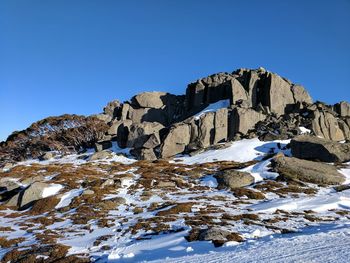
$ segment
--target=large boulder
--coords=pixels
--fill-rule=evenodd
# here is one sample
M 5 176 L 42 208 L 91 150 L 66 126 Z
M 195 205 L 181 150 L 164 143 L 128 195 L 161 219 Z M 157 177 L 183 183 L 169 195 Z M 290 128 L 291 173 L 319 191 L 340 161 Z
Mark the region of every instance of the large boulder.
M 225 241 L 228 235 L 229 237 L 230 233 L 230 232 L 226 230 L 218 228 L 211 228 L 200 231 L 199 237 L 199 240 L 204 241 Z
M 199 122 L 199 126 L 198 133 L 199 131 L 198 138 L 198 142 L 200 146 L 200 147 L 204 148 L 208 147 L 212 144 L 213 144 L 215 132 L 214 122 L 215 114 L 214 112 L 208 112 L 210 113 L 203 114 L 200 118 Z
M 268 107 L 270 111 L 280 115 L 291 112 L 304 103 L 308 104 L 312 103 L 312 99 L 305 89 L 301 85 L 296 85 L 274 73 L 269 72 L 262 68 L 256 70 L 240 69 L 231 73 L 218 73 L 202 79 L 188 85 L 186 92 L 186 107 L 188 111 L 197 111 L 208 104 L 216 102 L 220 100 L 229 99 L 232 105 L 236 104 L 241 101 L 245 101 L 246 106 L 256 109 L 260 103 L 263 106 Z
M 340 143 L 325 139 L 319 138 L 314 136 L 310 136 L 302 135 L 304 136 L 299 136 L 291 140 L 291 150 L 293 156 L 301 159 L 316 160 L 324 162 L 343 162 L 350 161 L 350 143 Z
M 184 123 L 180 123 L 171 127 L 162 144 L 160 149 L 160 153 L 162 158 L 167 158 L 183 152 L 188 144 L 189 144 L 191 136 L 190 131 L 190 126 Z
M 137 95 L 132 98 L 132 102 L 134 102 L 138 107 L 145 108 L 150 108 L 161 109 L 166 103 L 166 101 L 165 100 L 168 93 L 162 92 L 144 92 Z
M 134 123 L 151 122 L 157 122 L 163 125 L 168 125 L 169 123 L 169 117 L 165 111 L 161 109 L 149 108 L 136 108 L 130 107 L 129 110 L 128 114 L 128 118 Z
M 215 114 L 214 125 L 215 132 L 214 139 L 214 144 L 224 142 L 227 140 L 228 134 L 228 109 L 224 108 L 217 110 Z
M 253 109 L 251 109 L 236 107 L 238 108 L 233 109 L 230 120 L 232 127 L 232 129 L 230 129 L 231 137 L 233 137 L 233 135 L 237 133 L 246 134 L 249 130 L 254 129 L 255 125 L 260 121 L 264 120 L 267 116 L 262 113 L 258 112 Z
M 196 81 L 196 82 L 189 84 L 186 93 L 186 108 L 190 111 L 194 110 L 199 109 L 203 106 L 220 101 L 218 100 L 230 99 L 232 90 L 231 81 L 234 77 L 228 73 L 218 73 Z
M 160 137 L 159 132 L 154 132 L 156 133 L 151 134 L 144 143 L 142 147 L 145 148 L 149 149 L 153 149 L 161 144 L 161 141 Z
M 286 157 L 282 155 L 278 155 L 273 159 L 271 163 L 274 171 L 278 172 L 281 178 L 287 180 L 298 181 L 316 184 L 321 185 L 336 185 L 341 184 L 345 181 L 345 177 L 337 171 L 336 167 L 332 165 L 322 163 L 299 159 L 292 157 Z
M 96 152 L 102 151 L 108 149 L 112 147 L 112 142 L 109 140 L 102 140 L 104 141 L 99 141 L 95 143 L 94 147 Z
M 337 113 L 342 117 L 350 117 L 350 103 L 343 101 L 334 105 L 336 106 L 334 107 Z
M 308 92 L 307 92 L 303 86 L 299 85 L 292 85 L 291 90 L 292 91 L 295 102 L 296 103 L 301 103 L 312 104 L 313 102 L 312 98 L 311 97 Z
M 119 120 L 116 120 L 112 121 L 112 122 L 107 132 L 110 135 L 117 135 L 119 130 L 119 128 L 123 123 L 124 122 Z
M 97 153 L 92 154 L 89 160 L 92 161 L 102 160 L 112 158 L 113 156 L 113 152 L 109 150 L 102 150 L 104 151 L 95 152 Z
M 6 203 L 6 206 L 10 206 L 10 207 L 14 206 L 19 208 L 20 209 L 25 209 L 32 205 L 34 202 L 40 199 L 50 196 L 54 195 L 63 187 L 60 185 L 51 185 L 46 183 L 40 182 L 35 182 L 31 184 L 31 185 L 14 196 Z
M 138 160 L 148 160 L 152 161 L 157 159 L 157 157 L 153 149 L 143 148 L 139 148 L 137 149 L 132 149 L 130 153 L 135 156 Z
M 121 112 L 121 104 L 118 100 L 114 100 L 114 101 L 109 102 L 103 110 L 104 114 L 109 116 L 113 119 L 119 117 Z
M 32 184 L 28 187 L 28 188 L 24 190 L 23 194 L 20 199 L 20 207 L 25 207 L 30 205 L 35 201 L 45 197 L 43 196 L 45 188 L 49 188 L 50 186 L 51 185 L 44 183 L 40 182 L 36 182 Z
M 144 123 L 135 124 L 131 125 L 128 136 L 127 147 L 132 148 L 142 148 L 143 146 L 148 140 L 152 134 L 159 133 L 160 130 L 164 128 L 165 127 L 161 124 L 156 122 L 155 123 L 151 122 L 142 122 Z M 148 143 L 148 147 L 152 144 Z
M 269 73 L 266 75 L 265 88 L 260 91 L 262 95 L 262 104 L 268 106 L 272 112 L 274 112 L 280 115 L 284 114 L 287 112 L 292 110 L 295 102 L 291 88 L 291 83 L 287 82 L 286 80 L 275 74 Z
M 326 139 L 329 139 L 335 141 L 341 141 L 346 139 L 342 130 L 339 125 L 338 119 L 331 113 L 326 111 L 325 111 L 318 110 L 314 111 L 311 118 L 312 118 L 312 122 L 311 124 L 313 132 L 314 130 L 315 135 L 320 136 Z
M 215 175 L 215 177 L 217 180 L 218 184 L 218 188 L 221 189 L 227 188 L 232 189 L 244 187 L 253 184 L 255 181 L 254 177 L 250 174 L 251 173 L 236 171 L 238 170 L 228 169 L 230 170 L 226 170 L 222 171 Z

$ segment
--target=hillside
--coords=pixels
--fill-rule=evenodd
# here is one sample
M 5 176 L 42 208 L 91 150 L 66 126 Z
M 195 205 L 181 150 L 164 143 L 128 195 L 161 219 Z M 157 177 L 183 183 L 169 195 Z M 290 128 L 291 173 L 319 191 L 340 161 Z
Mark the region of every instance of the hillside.
M 25 130 L 13 133 L 0 147 L 0 259 L 4 262 L 136 262 L 145 261 L 168 262 L 288 262 L 314 261 L 321 256 L 324 262 L 347 262 L 349 255 L 350 231 L 350 103 L 340 102 L 334 105 L 313 101 L 305 88 L 263 68 L 255 69 L 239 69 L 232 72 L 215 74 L 189 84 L 184 95 L 175 95 L 163 92 L 147 92 L 139 94 L 124 102 L 112 101 L 105 106 L 102 113 L 90 116 L 67 115 L 46 118 L 35 123 Z

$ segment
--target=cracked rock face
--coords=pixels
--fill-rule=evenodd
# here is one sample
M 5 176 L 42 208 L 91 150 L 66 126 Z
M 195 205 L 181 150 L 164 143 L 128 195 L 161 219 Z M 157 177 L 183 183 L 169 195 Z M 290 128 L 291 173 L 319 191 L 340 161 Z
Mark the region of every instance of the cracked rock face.
M 122 148 L 130 148 L 137 159 L 149 159 L 168 158 L 178 154 L 196 152 L 217 144 L 245 138 L 258 137 L 262 140 L 289 139 L 301 134 L 299 127 L 305 127 L 314 135 L 334 141 L 350 140 L 350 104 L 343 101 L 332 106 L 320 102 L 312 103 L 312 99 L 305 88 L 263 68 L 255 69 L 239 69 L 230 73 L 220 73 L 211 75 L 189 84 L 184 95 L 175 95 L 164 92 L 147 92 L 141 93 L 122 103 L 116 100 L 110 102 L 103 108 L 103 113 L 88 117 L 72 115 L 48 118 L 34 124 L 25 131 L 16 132 L 0 145 L 0 158 L 2 166 L 12 161 L 38 157 L 49 151 L 57 151 L 63 154 L 94 147 L 99 151 L 109 149 L 114 141 Z M 225 106 L 217 106 L 220 101 L 226 101 Z

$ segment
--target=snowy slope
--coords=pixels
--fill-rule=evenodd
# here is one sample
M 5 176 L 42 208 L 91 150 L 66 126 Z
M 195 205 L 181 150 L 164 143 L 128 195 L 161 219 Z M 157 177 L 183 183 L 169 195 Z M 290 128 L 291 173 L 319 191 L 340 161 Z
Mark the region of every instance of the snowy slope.
M 198 169 L 201 164 L 223 161 L 245 162 L 254 160 L 259 162 L 240 170 L 253 174 L 257 185 L 277 178 L 277 173 L 269 171 L 270 160 L 266 156 L 280 152 L 290 156 L 290 151 L 285 147 L 290 141 L 261 142 L 257 138 L 235 142 L 222 149 L 211 150 L 192 156 L 181 156 L 174 159 L 166 169 L 173 172 L 168 178 L 166 173 L 156 173 L 157 169 L 162 163 L 141 169 L 135 161 L 119 154 L 121 150 L 114 146 L 112 150 L 117 153 L 111 159 L 89 162 L 88 158 L 82 159 L 80 154 L 41 162 L 34 160 L 17 165 L 36 168 L 51 186 L 45 190 L 45 196 L 59 195 L 60 199 L 55 212 L 58 221 L 43 228 L 36 221 L 37 217 L 22 211 L 18 213 L 8 208 L 0 211 L 0 227 L 13 229 L 0 232 L 0 236 L 10 239 L 25 237 L 25 241 L 18 244 L 19 249 L 23 249 L 37 243 L 36 235 L 43 233 L 44 228 L 56 235 L 56 243 L 70 246 L 69 255 L 87 255 L 97 262 L 223 262 L 348 262 L 350 253 L 350 189 L 338 193 L 331 187 L 306 186 L 315 191 L 310 194 L 302 193 L 292 193 L 264 192 L 266 199 L 250 199 L 245 196 L 237 197 L 230 191 L 217 189 L 217 183 L 210 168 L 202 168 L 205 173 L 192 178 L 184 172 Z M 77 206 L 77 198 L 82 198 L 89 184 L 80 184 L 90 176 L 94 182 L 112 180 L 120 182 L 115 188 L 108 185 L 102 197 L 91 209 L 94 213 L 99 211 L 99 202 L 123 198 L 125 203 L 108 209 L 103 216 L 107 223 L 101 225 L 98 219 L 93 218 L 84 224 L 74 223 Z M 216 249 L 210 241 L 200 241 L 188 242 L 185 238 L 192 229 L 185 220 L 194 219 L 202 215 L 212 218 L 214 223 L 223 226 L 226 230 L 241 234 L 244 243 L 231 241 Z M 194 202 L 190 211 L 174 215 L 167 222 L 164 217 L 160 224 L 168 225 L 168 231 L 153 232 L 142 228 L 135 232 L 130 231 L 137 223 L 152 222 L 151 226 L 157 226 L 150 220 L 160 217 L 156 214 L 171 208 L 176 204 Z M 64 181 L 60 181 L 60 171 L 45 172 L 44 166 L 57 165 L 61 168 L 63 163 L 62 169 L 67 169 L 66 174 L 79 175 L 79 168 L 85 172 L 73 182 L 62 190 Z M 148 180 L 155 172 L 152 182 L 161 183 L 170 183 L 165 178 L 181 180 L 182 184 L 161 188 L 155 184 L 146 190 L 139 182 L 146 176 Z M 250 214 L 258 216 L 259 220 L 246 220 L 224 221 L 223 213 L 235 216 Z M 350 182 L 350 163 L 346 163 L 340 171 Z M 0 258 L 8 252 L 9 248 L 0 248 Z M 28 233 L 23 228 L 23 222 L 28 222 Z M 246 188 L 252 191 L 259 190 L 253 185 Z M 154 210 L 148 209 L 156 204 L 160 207 Z M 145 192 L 153 194 L 144 200 Z M 282 187 L 289 187 L 285 182 L 281 183 Z M 136 208 L 141 209 L 137 214 L 133 212 Z M 84 155 L 90 156 L 94 152 L 89 152 Z M 282 234 L 285 229 L 290 234 Z
M 255 241 L 232 247 L 227 247 L 214 250 L 204 251 L 202 254 L 194 252 L 190 255 L 181 257 L 158 260 L 147 262 L 159 263 L 163 262 L 172 263 L 192 263 L 215 262 L 229 263 L 236 262 L 242 263 L 255 262 L 264 262 L 268 263 L 273 262 L 322 262 L 324 263 L 329 262 L 348 263 L 350 256 L 350 224 L 338 225 L 334 224 L 325 225 L 304 229 L 302 233 L 296 234 L 290 234 L 283 236 L 269 236 Z

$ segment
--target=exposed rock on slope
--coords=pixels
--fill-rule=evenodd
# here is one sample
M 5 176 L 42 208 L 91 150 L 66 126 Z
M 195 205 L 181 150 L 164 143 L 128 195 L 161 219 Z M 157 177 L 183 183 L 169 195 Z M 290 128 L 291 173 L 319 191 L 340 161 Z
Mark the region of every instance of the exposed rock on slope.
M 291 140 L 291 147 L 292 155 L 298 158 L 305 159 L 322 161 L 323 162 L 343 162 L 350 161 L 350 143 L 339 143 L 332 141 L 312 136 L 299 136 Z
M 112 141 L 116 141 L 121 148 L 132 148 L 131 153 L 139 159 L 147 159 L 168 158 L 177 154 L 195 152 L 219 143 L 245 138 L 258 137 L 262 140 L 289 139 L 299 135 L 302 131 L 299 127 L 309 128 L 311 134 L 335 141 L 350 140 L 350 104 L 346 102 L 341 102 L 332 106 L 320 102 L 312 103 L 311 97 L 303 87 L 260 67 L 258 70 L 240 69 L 230 73 L 218 73 L 202 79 L 188 85 L 185 95 L 174 95 L 162 92 L 147 92 L 139 94 L 124 103 L 113 101 L 107 104 L 102 113 L 89 117 L 70 115 L 46 119 L 34 124 L 25 131 L 15 133 L 9 137 L 7 141 L 0 146 L 0 157 L 3 164 L 8 160 L 15 159 L 36 158 L 47 151 L 57 150 L 63 152 L 76 151 L 80 149 L 94 146 L 97 151 L 105 150 L 112 146 Z
M 331 165 L 304 160 L 288 157 L 282 156 L 278 156 L 273 159 L 272 165 L 275 171 L 279 173 L 284 179 L 294 181 L 300 182 L 305 182 L 317 184 L 322 185 L 336 185 L 345 182 L 345 177 L 337 171 L 336 167 Z

